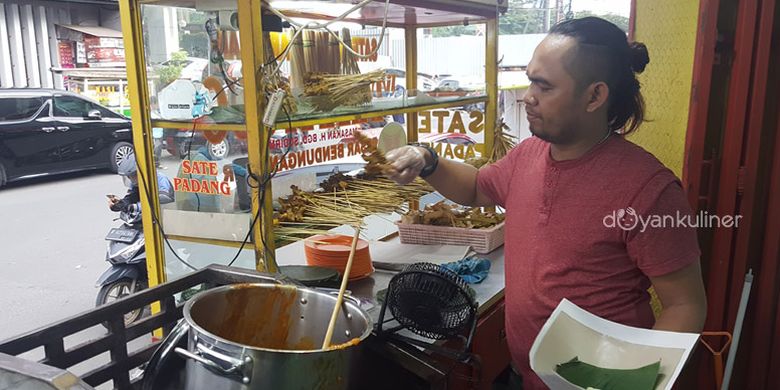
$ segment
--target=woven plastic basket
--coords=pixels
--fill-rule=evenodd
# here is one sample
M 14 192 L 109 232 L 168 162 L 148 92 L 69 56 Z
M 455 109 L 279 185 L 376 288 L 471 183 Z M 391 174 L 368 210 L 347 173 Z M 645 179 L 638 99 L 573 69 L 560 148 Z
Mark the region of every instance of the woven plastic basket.
M 408 244 L 421 244 L 425 245 L 432 244 L 470 245 L 475 252 L 482 254 L 488 253 L 504 244 L 504 222 L 490 228 L 484 229 L 477 229 L 450 227 L 416 224 L 406 224 L 397 222 L 401 242 Z

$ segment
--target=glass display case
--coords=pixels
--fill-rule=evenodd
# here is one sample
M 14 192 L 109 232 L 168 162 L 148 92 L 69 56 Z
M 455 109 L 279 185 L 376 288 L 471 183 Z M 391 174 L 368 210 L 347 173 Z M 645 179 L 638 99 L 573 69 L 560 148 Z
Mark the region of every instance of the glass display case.
M 151 195 L 142 201 L 147 248 L 150 286 L 163 281 L 175 258 L 210 252 L 208 261 L 224 258 L 265 271 L 274 271 L 273 202 L 292 184 L 315 183 L 328 173 L 359 168 L 362 160 L 353 135 L 356 129 L 375 136 L 388 121 L 403 123 L 409 139 L 432 143 L 444 156 L 465 159 L 490 149 L 496 120 L 497 16 L 502 10 L 501 3 L 476 0 L 405 1 L 399 0 L 353 2 L 336 0 L 328 2 L 236 0 L 120 0 L 128 69 L 128 86 L 133 115 L 134 139 L 140 169 L 154 178 L 157 171 L 168 177 L 177 194 L 175 204 L 159 205 L 155 179 L 140 185 Z M 471 63 L 481 57 L 467 78 L 428 62 L 431 57 L 425 39 L 426 32 L 439 26 L 474 24 L 484 32 L 473 47 L 462 48 L 462 56 Z M 193 245 L 223 248 L 205 250 Z

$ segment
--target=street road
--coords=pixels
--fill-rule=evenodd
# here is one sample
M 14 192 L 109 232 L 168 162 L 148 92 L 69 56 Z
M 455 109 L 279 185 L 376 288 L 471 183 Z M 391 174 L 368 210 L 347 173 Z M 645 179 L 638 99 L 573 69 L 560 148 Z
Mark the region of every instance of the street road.
M 113 220 L 119 214 L 109 211 L 105 194 L 114 194 L 121 197 L 127 192 L 120 177 L 107 171 L 88 172 L 27 180 L 10 184 L 0 190 L 0 294 L 0 341 L 8 339 L 94 308 L 97 291 L 95 281 L 108 267 L 105 257 L 106 243 L 104 238 L 110 229 L 121 224 Z M 199 268 L 212 263 L 227 264 L 236 254 L 236 248 L 215 246 L 171 240 L 171 245 L 179 256 Z M 105 329 L 99 325 L 65 338 L 65 350 L 88 340 L 98 338 L 105 334 Z M 386 216 L 370 223 L 372 228 L 363 232 L 370 237 L 383 237 L 395 228 Z M 165 255 L 169 277 L 176 277 L 189 272 L 166 246 Z M 109 360 L 106 353 L 89 361 L 68 369 L 79 376 Z M 176 176 L 180 159 L 164 154 L 161 171 L 172 178 Z M 254 268 L 254 258 L 252 250 L 244 250 L 239 255 L 235 266 Z M 151 337 L 141 337 L 129 345 L 133 351 L 147 344 Z M 21 356 L 36 361 L 43 357 L 42 351 L 37 351 Z M 348 228 L 343 234 L 353 234 Z
M 107 208 L 106 194 L 124 195 L 127 191 L 119 177 L 106 171 L 93 172 L 29 180 L 10 184 L 0 190 L 0 243 L 2 250 L 0 257 L 0 328 L 0 339 L 5 339 L 94 307 L 97 290 L 94 286 L 97 279 L 108 266 L 104 260 L 106 246 L 104 238 L 110 228 L 118 223 L 111 221 L 116 215 Z
M 108 267 L 105 257 L 106 243 L 104 238 L 110 229 L 120 224 L 112 220 L 119 215 L 108 209 L 106 194 L 126 195 L 127 190 L 119 176 L 106 171 L 91 171 L 80 173 L 33 179 L 9 184 L 0 190 L 0 281 L 0 341 L 10 338 L 93 308 L 98 290 L 95 286 L 97 279 Z M 95 326 L 65 339 L 65 349 L 106 333 L 102 326 Z M 166 155 L 163 159 L 164 173 L 174 176 L 178 159 Z M 96 362 L 92 361 L 70 369 L 78 375 L 96 366 Z M 41 352 L 22 356 L 35 360 L 43 356 Z M 140 346 L 149 341 L 142 337 L 136 344 Z

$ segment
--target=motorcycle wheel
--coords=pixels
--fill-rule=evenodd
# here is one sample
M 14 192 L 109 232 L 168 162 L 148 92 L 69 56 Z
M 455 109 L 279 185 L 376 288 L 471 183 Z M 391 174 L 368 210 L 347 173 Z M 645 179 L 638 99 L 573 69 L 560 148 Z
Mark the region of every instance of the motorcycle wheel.
M 133 284 L 137 282 L 136 289 L 133 291 L 138 292 L 147 288 L 145 281 L 141 280 L 136 281 L 129 278 L 122 278 L 114 282 L 103 286 L 99 290 L 96 300 L 96 307 L 107 304 L 127 296 L 130 295 L 133 290 Z M 138 320 L 143 314 L 145 308 L 139 308 L 124 314 L 124 321 L 126 327 Z M 103 322 L 104 327 L 108 328 L 108 322 Z

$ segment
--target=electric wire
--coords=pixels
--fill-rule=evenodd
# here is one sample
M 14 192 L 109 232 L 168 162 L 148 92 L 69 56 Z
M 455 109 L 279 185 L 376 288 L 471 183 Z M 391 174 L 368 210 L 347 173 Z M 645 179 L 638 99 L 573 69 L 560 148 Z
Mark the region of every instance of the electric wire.
M 264 200 L 265 192 L 265 187 L 270 180 L 274 177 L 282 161 L 289 153 L 290 147 L 285 152 L 280 160 L 278 161 L 273 173 L 263 180 L 261 194 L 261 206 L 258 210 L 258 212 L 253 218 L 249 231 L 242 242 L 237 252 L 227 265 L 230 266 L 236 261 L 251 237 L 252 230 L 260 214 Z M 164 241 L 177 260 L 193 270 L 199 270 L 197 268 L 182 258 L 178 254 L 171 244 L 160 220 L 156 214 L 153 208 L 151 208 L 153 221 L 159 228 Z M 142 172 L 138 169 L 139 175 L 144 184 L 145 194 L 150 205 L 152 204 L 151 199 L 152 199 L 146 179 Z M 191 149 L 192 143 L 196 129 L 197 123 L 195 121 L 190 137 L 190 141 L 188 145 L 187 158 L 190 158 Z M 287 116 L 289 127 L 288 133 L 292 131 L 292 122 L 288 111 L 284 109 Z M 228 89 L 230 82 L 215 95 L 215 98 Z M 273 129 L 269 130 L 269 140 L 273 133 Z M 247 179 L 247 184 L 249 185 L 250 176 L 248 174 Z M 236 84 L 240 78 L 230 83 Z M 268 247 L 263 240 L 264 249 Z M 247 171 L 252 172 L 248 164 Z M 195 193 L 198 200 L 198 211 L 199 209 L 199 199 Z
M 144 174 L 143 174 L 142 170 L 137 170 L 138 175 L 142 182 L 144 187 L 144 191 L 147 198 L 147 201 L 150 206 L 152 221 L 157 225 L 166 244 L 177 259 L 182 263 L 193 270 L 197 271 L 198 269 L 188 262 L 179 256 L 170 243 L 168 239 L 166 234 L 164 233 L 163 226 L 154 209 L 151 205 L 153 204 L 151 195 L 149 191 L 149 186 Z
M 325 23 L 318 23 L 310 22 L 303 24 L 297 22 L 269 6 L 269 10 L 292 25 L 298 27 L 285 48 L 280 54 L 257 70 L 261 71 L 265 67 L 281 59 L 270 76 L 278 73 L 288 54 L 295 40 L 304 29 L 323 29 L 331 35 L 348 51 L 359 58 L 368 58 L 377 53 L 384 39 L 390 1 L 386 0 L 380 37 L 376 48 L 367 54 L 362 54 L 355 51 L 348 45 L 334 32 L 328 28 L 331 24 L 342 21 L 353 12 L 364 7 L 374 0 L 363 0 L 338 17 Z M 266 171 L 263 179 L 258 188 L 261 195 L 258 209 L 252 220 L 249 231 L 232 260 L 228 263 L 229 267 L 237 260 L 252 234 L 252 230 L 261 214 L 265 201 L 266 186 L 277 173 L 281 163 L 287 156 L 291 148 L 288 146 L 272 172 Z M 188 262 L 180 257 L 173 248 L 165 233 L 161 222 L 152 209 L 152 218 L 159 228 L 166 244 L 177 259 L 193 270 L 198 270 Z M 230 81 L 215 95 L 215 99 L 227 89 L 236 94 L 231 87 L 241 82 L 242 76 Z M 191 154 L 191 150 L 197 125 L 195 121 L 191 132 L 186 155 L 189 160 Z M 151 205 L 151 197 L 145 177 L 140 172 L 139 177 L 143 180 L 147 199 Z M 247 185 L 251 187 L 250 179 L 257 179 L 256 175 L 252 174 L 250 165 L 247 165 Z M 287 137 L 291 136 L 292 124 L 290 115 L 286 108 L 283 108 L 288 120 L 289 128 Z M 225 78 L 229 80 L 224 69 L 224 62 L 219 62 L 220 70 Z M 264 235 L 260 235 L 264 250 L 268 248 Z M 200 210 L 200 199 L 196 193 L 198 204 L 197 209 Z M 274 131 L 269 128 L 269 141 Z M 276 256 L 269 251 L 270 256 Z
M 194 138 L 196 132 L 197 122 L 193 121 L 193 126 L 189 138 L 187 145 L 186 159 L 191 159 L 191 150 Z M 242 78 L 237 79 L 232 81 L 223 86 L 221 90 L 216 93 L 213 99 L 217 99 L 222 93 L 231 88 L 231 85 L 237 84 Z M 197 199 L 196 211 L 200 211 L 200 197 L 198 193 L 195 193 L 196 201 Z M 189 179 L 192 180 L 192 174 L 190 171 L 189 175 Z M 229 149 L 229 143 L 228 146 Z
M 260 183 L 257 188 L 260 194 L 257 213 L 255 215 L 250 226 L 250 229 L 238 252 L 228 264 L 229 267 L 236 261 L 248 239 L 251 235 L 257 220 L 261 215 L 265 203 L 266 187 L 269 182 L 274 178 L 279 171 L 281 164 L 287 156 L 292 147 L 292 142 L 288 142 L 288 146 L 283 154 L 276 164 L 272 171 L 266 171 L 265 177 L 261 183 L 257 176 L 251 173 L 251 165 L 247 164 L 247 171 L 248 173 L 246 178 L 248 187 L 256 188 L 250 183 L 250 179 L 254 179 Z M 290 114 L 284 106 L 282 106 L 287 118 L 288 124 L 287 137 L 291 139 L 293 127 Z M 264 251 L 267 251 L 268 246 L 265 240 L 265 235 L 261 234 L 261 240 Z M 269 137 L 267 147 L 270 151 L 270 139 L 274 129 L 269 128 Z M 272 250 L 267 252 L 275 262 L 275 255 Z

